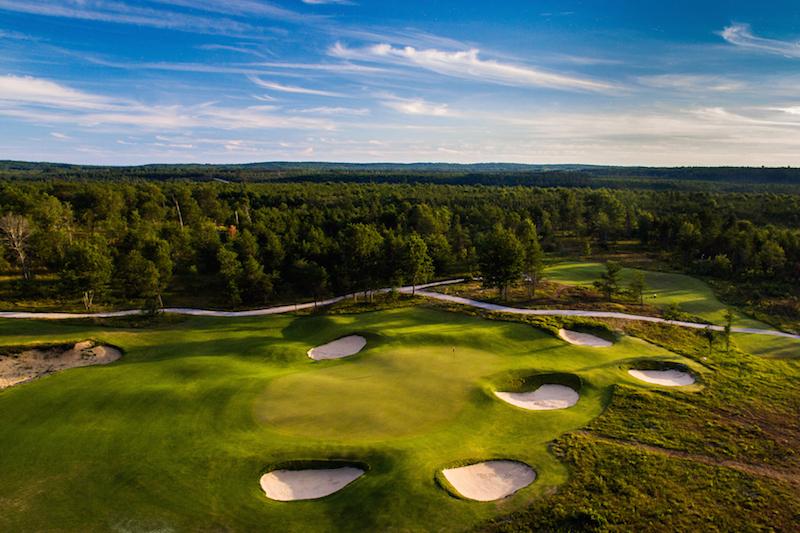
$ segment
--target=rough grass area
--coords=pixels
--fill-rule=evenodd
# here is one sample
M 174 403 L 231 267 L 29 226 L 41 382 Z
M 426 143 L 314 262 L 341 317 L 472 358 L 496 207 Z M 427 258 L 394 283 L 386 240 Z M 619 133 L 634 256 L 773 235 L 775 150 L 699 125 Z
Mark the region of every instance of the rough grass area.
M 640 531 L 795 531 L 800 515 L 800 500 L 797 496 L 797 488 L 785 482 L 753 475 L 726 467 L 641 447 L 635 443 L 617 442 L 574 434 L 559 439 L 553 447 L 554 454 L 568 465 L 571 479 L 558 492 L 533 501 L 527 509 L 482 526 L 483 531 L 511 532 Z
M 800 378 L 800 365 L 797 360 L 764 359 L 716 344 L 712 350 L 699 332 L 663 325 L 619 321 L 616 326 L 653 343 L 665 345 L 706 368 L 700 393 L 689 395 L 677 390 L 636 388 L 625 385 L 615 386 L 609 408 L 583 430 L 558 438 L 551 449 L 570 468 L 570 480 L 555 493 L 533 502 L 527 510 L 486 524 L 481 528 L 491 531 L 796 531 L 800 518 L 800 431 L 797 424 L 800 400 L 791 384 Z

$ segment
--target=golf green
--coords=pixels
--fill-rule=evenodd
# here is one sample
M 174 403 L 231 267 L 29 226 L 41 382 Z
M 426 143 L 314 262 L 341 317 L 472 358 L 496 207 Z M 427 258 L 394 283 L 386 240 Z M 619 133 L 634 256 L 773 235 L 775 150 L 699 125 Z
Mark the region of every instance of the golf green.
M 0 344 L 10 346 L 31 342 L 52 343 L 92 338 L 124 349 L 123 359 L 108 366 L 73 369 L 0 392 L 0 506 L 0 530 L 193 530 L 369 531 L 466 529 L 483 520 L 518 508 L 567 480 L 567 469 L 550 455 L 546 444 L 563 433 L 586 425 L 603 411 L 616 384 L 652 388 L 626 374 L 641 359 L 683 362 L 701 381 L 683 390 L 688 396 L 702 390 L 703 367 L 636 338 L 621 337 L 612 347 L 599 349 L 569 345 L 549 333 L 520 323 L 495 321 L 418 307 L 356 314 L 225 319 L 195 318 L 151 329 L 125 329 L 27 321 L 0 321 Z M 367 474 L 335 494 L 317 501 L 277 502 L 267 499 L 259 486 L 259 477 L 270 469 L 305 460 L 353 461 L 367 466 Z M 509 498 L 492 504 L 456 498 L 438 484 L 437 471 L 489 458 L 522 461 L 536 470 L 536 481 Z M 555 374 L 580 384 L 580 401 L 570 409 L 534 412 L 516 408 L 493 397 L 492 391 L 519 385 L 536 374 Z M 366 337 L 367 345 L 357 356 L 315 363 L 307 355 L 308 349 L 352 333 Z

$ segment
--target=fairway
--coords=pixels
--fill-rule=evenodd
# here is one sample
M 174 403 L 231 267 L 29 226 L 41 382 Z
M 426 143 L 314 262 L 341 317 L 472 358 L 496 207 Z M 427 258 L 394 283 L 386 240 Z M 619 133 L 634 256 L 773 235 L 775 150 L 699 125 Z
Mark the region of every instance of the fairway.
M 681 311 L 701 318 L 706 321 L 716 324 L 724 324 L 724 314 L 726 307 L 716 296 L 710 287 L 703 281 L 688 275 L 637 269 L 623 268 L 621 272 L 622 284 L 626 286 L 632 281 L 634 272 L 644 273 L 646 286 L 644 297 L 646 302 L 659 306 L 678 305 Z M 546 268 L 546 278 L 558 282 L 568 284 L 590 285 L 600 278 L 600 274 L 605 271 L 605 265 L 600 263 L 566 262 Z M 734 325 L 743 327 L 762 328 L 770 328 L 766 324 L 749 318 L 734 310 Z
M 49 530 L 54 523 L 71 530 L 125 529 L 252 530 L 280 523 L 282 530 L 398 530 L 465 529 L 485 519 L 509 512 L 566 481 L 567 470 L 548 453 L 547 443 L 564 433 L 584 426 L 603 411 L 615 384 L 654 389 L 626 374 L 641 359 L 682 362 L 701 380 L 706 370 L 696 363 L 629 336 L 604 349 L 569 345 L 551 334 L 523 324 L 487 320 L 446 312 L 414 307 L 386 311 L 330 316 L 281 316 L 241 319 L 194 318 L 153 329 L 106 329 L 57 323 L 0 321 L 2 345 L 29 343 L 34 331 L 38 342 L 58 342 L 89 338 L 123 348 L 124 358 L 111 365 L 70 370 L 0 392 L 0 487 L 0 503 L 16 511 L 0 515 L 0 530 Z M 296 502 L 269 501 L 258 484 L 262 474 L 296 461 L 350 461 L 366 466 L 366 475 L 325 499 Z M 497 504 L 458 499 L 440 486 L 439 471 L 481 461 L 506 459 L 525 463 L 535 470 L 536 481 Z M 492 394 L 517 378 L 552 373 L 575 375 L 580 381 L 580 400 L 570 409 L 532 412 L 504 403 Z M 306 356 L 309 349 L 348 335 L 362 335 L 368 343 L 356 356 L 317 362 Z M 699 384 L 682 389 L 689 396 L 703 389 Z
M 731 309 L 734 319 L 732 325 L 736 327 L 763 329 L 773 329 L 769 324 L 750 318 L 735 308 L 727 306 L 720 301 L 709 286 L 704 281 L 688 275 L 644 270 L 637 270 L 644 274 L 647 288 L 644 296 L 646 302 L 662 307 L 674 304 L 682 311 L 715 325 L 725 325 L 725 310 Z M 800 342 L 791 339 L 734 333 L 732 337 L 740 348 L 747 353 L 769 357 L 786 358 L 800 357 Z M 591 285 L 605 269 L 604 264 L 588 262 L 566 262 L 548 267 L 545 275 L 547 279 L 564 284 Z M 621 278 L 624 286 L 629 283 L 637 269 L 623 268 Z

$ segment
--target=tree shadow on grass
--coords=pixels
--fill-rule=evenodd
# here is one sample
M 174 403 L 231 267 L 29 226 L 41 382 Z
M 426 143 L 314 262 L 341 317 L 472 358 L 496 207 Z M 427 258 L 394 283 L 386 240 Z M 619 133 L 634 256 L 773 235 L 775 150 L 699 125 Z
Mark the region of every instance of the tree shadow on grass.
M 276 342 L 276 338 L 254 335 L 243 337 L 237 337 L 192 341 L 181 340 L 153 345 L 132 347 L 126 351 L 126 355 L 116 363 L 121 365 L 128 364 L 145 363 L 197 357 L 233 357 L 256 361 L 261 361 L 281 365 L 287 365 L 301 360 L 305 355 L 302 347 L 294 343 Z

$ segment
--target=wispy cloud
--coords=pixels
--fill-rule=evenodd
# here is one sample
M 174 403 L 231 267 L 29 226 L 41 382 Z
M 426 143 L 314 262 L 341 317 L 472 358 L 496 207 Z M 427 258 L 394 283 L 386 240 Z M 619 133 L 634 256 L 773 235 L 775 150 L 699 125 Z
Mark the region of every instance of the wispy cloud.
M 421 68 L 444 75 L 490 83 L 514 86 L 541 87 L 578 91 L 607 92 L 616 88 L 611 84 L 586 78 L 554 73 L 527 66 L 482 59 L 478 49 L 455 51 L 447 51 L 436 49 L 418 49 L 412 46 L 396 47 L 389 44 L 378 44 L 361 48 L 349 48 L 339 42 L 328 50 L 331 56 L 358 61 L 397 64 Z
M 638 78 L 639 83 L 648 87 L 660 89 L 670 89 L 688 92 L 705 92 L 709 91 L 720 92 L 732 92 L 740 90 L 746 86 L 743 82 L 719 76 L 700 75 L 688 74 L 664 74 L 660 75 L 644 76 Z
M 786 41 L 759 37 L 753 34 L 751 28 L 748 24 L 734 24 L 725 28 L 720 34 L 729 43 L 745 48 L 780 55 L 791 58 L 800 58 L 800 41 Z
M 333 130 L 335 126 L 330 120 L 321 118 L 279 113 L 277 107 L 264 105 L 235 108 L 209 103 L 194 105 L 148 105 L 133 101 L 108 97 L 80 91 L 52 81 L 29 77 L 0 76 L 0 115 L 41 124 L 64 124 L 91 127 L 102 125 L 109 126 L 121 126 L 151 129 L 183 130 L 189 128 L 216 128 L 224 130 L 273 128 Z
M 247 36 L 253 38 L 270 34 L 269 29 L 224 17 L 198 15 L 172 10 L 126 3 L 100 0 L 68 0 L 64 1 L 50 0 L 0 0 L 0 10 L 11 11 L 43 16 L 126 24 L 200 33 L 236 36 Z M 160 3 L 178 6 L 182 5 L 204 11 L 219 11 L 212 8 L 216 5 L 227 5 L 232 2 L 184 2 L 177 1 Z
M 0 28 L 0 39 L 5 39 L 25 41 L 32 41 L 36 39 L 28 35 L 21 33 L 12 31 L 2 30 Z
M 323 115 L 330 116 L 365 116 L 369 114 L 370 110 L 366 108 L 335 107 L 320 106 L 321 107 L 308 108 L 296 110 L 298 113 Z
M 258 50 L 242 46 L 238 46 L 218 44 L 205 44 L 198 46 L 198 49 L 210 51 L 223 51 L 234 52 L 247 55 L 252 55 L 264 59 L 273 54 L 267 50 L 268 54 Z
M 293 21 L 302 21 L 319 20 L 317 16 L 302 14 L 262 0 L 227 0 L 223 1 L 215 0 L 152 0 L 156 3 L 187 8 L 195 10 L 234 16 L 256 16 L 280 20 Z
M 354 2 L 347 0 L 302 0 L 303 3 L 311 5 L 354 5 Z
M 340 93 L 307 88 L 303 87 L 286 85 L 274 82 L 265 81 L 256 76 L 249 76 L 249 79 L 254 83 L 260 87 L 271 90 L 288 93 L 295 94 L 310 95 L 332 97 L 343 97 L 344 95 Z

